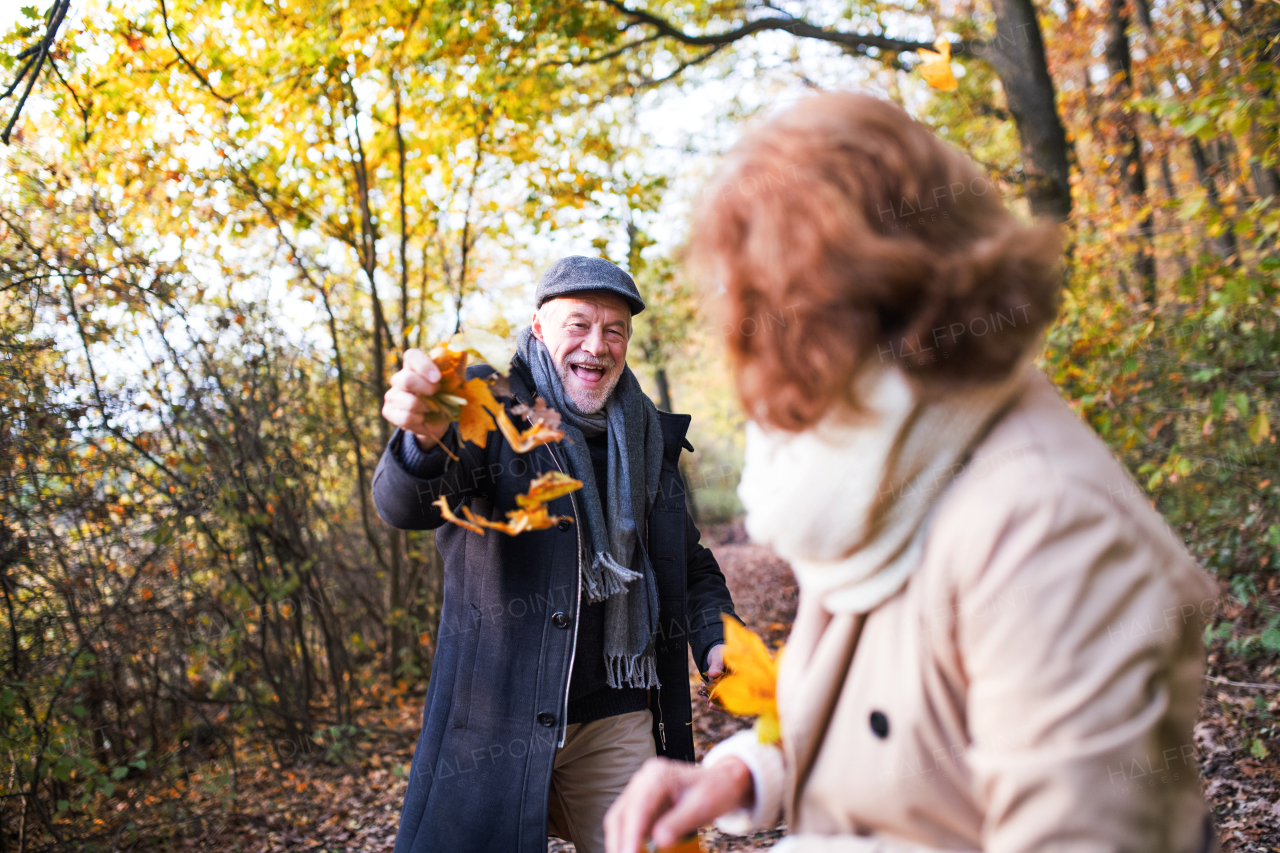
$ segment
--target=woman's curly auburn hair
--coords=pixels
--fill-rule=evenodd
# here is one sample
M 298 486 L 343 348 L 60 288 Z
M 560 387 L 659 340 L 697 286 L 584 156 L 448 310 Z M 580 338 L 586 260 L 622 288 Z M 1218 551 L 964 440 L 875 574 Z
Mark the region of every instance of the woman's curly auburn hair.
M 750 416 L 787 430 L 805 430 L 840 403 L 859 411 L 854 382 L 868 363 L 898 364 L 922 391 L 960 382 L 993 380 L 1008 375 L 1056 312 L 1060 286 L 1058 229 L 1052 223 L 1023 224 L 1004 208 L 995 188 L 969 160 L 894 105 L 864 94 L 842 93 L 810 97 L 749 133 L 733 150 L 705 194 L 690 246 L 690 264 L 726 298 L 725 336 L 737 373 L 738 390 Z

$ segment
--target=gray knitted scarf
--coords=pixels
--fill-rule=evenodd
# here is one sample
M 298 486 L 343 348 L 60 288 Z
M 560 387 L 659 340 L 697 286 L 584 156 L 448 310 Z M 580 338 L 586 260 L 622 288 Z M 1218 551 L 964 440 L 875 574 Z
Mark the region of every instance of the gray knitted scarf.
M 631 369 L 627 366 L 601 412 L 582 414 L 566 395 L 550 352 L 527 326 L 520 332 L 518 347 L 533 376 L 537 392 L 564 417 L 561 426 L 567 438 L 555 448 L 567 457 L 568 473 L 584 483 L 579 495 L 579 561 L 583 590 L 591 603 L 605 601 L 604 651 L 609 687 L 658 687 L 654 641 L 659 614 L 655 577 L 644 543 L 649 508 L 658 491 L 663 449 L 662 432 L 655 405 L 643 392 Z M 608 432 L 607 495 L 599 495 L 586 437 Z

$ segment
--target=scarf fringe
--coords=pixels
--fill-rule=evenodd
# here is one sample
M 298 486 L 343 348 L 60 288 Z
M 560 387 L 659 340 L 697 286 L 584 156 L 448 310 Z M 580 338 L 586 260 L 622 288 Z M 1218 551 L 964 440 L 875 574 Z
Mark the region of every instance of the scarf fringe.
M 627 593 L 627 585 L 643 577 L 641 573 L 628 569 L 617 562 L 612 556 L 605 552 L 597 552 L 589 571 L 583 573 L 584 586 L 590 603 L 598 603 L 612 596 Z
M 607 683 L 610 688 L 619 689 L 628 687 L 637 688 L 661 688 L 656 671 L 656 655 L 651 647 L 645 652 L 636 656 L 615 655 L 606 655 Z

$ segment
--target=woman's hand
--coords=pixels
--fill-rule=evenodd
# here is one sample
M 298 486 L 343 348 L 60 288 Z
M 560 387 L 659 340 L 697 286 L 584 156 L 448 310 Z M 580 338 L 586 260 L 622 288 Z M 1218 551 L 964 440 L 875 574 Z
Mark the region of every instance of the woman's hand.
M 606 853 L 638 853 L 645 839 L 651 837 L 660 848 L 670 846 L 690 832 L 735 809 L 751 807 L 755 798 L 752 777 L 745 763 L 736 757 L 728 757 L 708 767 L 660 758 L 650 758 L 635 775 L 605 816 Z

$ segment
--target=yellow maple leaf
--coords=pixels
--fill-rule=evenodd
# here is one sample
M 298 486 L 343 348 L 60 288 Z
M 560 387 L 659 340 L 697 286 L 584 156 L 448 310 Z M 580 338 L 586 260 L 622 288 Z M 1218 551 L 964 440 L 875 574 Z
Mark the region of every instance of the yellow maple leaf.
M 760 743 L 771 744 L 781 740 L 776 701 L 777 659 L 770 654 L 761 638 L 729 615 L 722 614 L 725 631 L 724 662 L 727 672 L 714 686 L 711 695 L 729 713 L 739 716 L 753 716 L 757 718 L 756 731 Z
M 950 43 L 944 36 L 940 36 L 933 42 L 937 52 L 922 49 L 917 51 L 923 60 L 919 67 L 922 76 L 930 86 L 941 91 L 955 91 L 958 87 L 958 83 L 951 69 L 951 48 Z
M 580 489 L 582 482 L 558 471 L 551 471 L 545 473 L 531 482 L 529 490 L 516 498 L 519 509 L 507 512 L 507 522 L 495 522 L 476 515 L 466 506 L 461 507 L 464 518 L 458 518 L 449 507 L 446 497 L 442 496 L 433 503 L 440 511 L 445 520 L 483 536 L 486 528 L 495 530 L 514 536 L 527 531 L 547 529 L 564 520 L 572 522 L 572 518 L 564 516 L 551 516 L 547 510 L 546 503 Z

